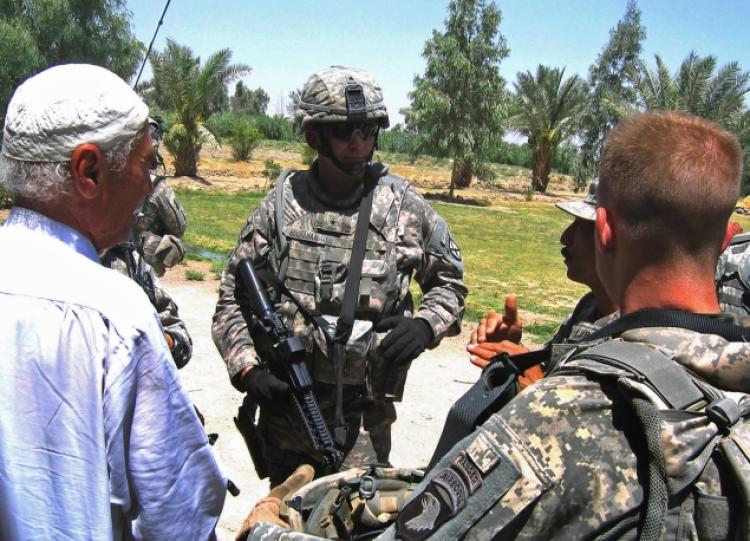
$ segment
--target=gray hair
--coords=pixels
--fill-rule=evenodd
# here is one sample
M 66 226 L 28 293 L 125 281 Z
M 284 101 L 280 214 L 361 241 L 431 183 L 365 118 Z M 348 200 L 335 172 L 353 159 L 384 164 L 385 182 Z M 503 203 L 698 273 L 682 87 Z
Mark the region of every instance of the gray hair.
M 20 197 L 38 201 L 50 201 L 63 194 L 70 193 L 72 186 L 71 165 L 70 161 L 56 162 L 29 162 L 10 158 L 0 153 L 0 187 L 5 189 L 14 198 Z M 123 170 L 132 151 L 138 144 L 146 132 L 143 130 L 131 137 L 118 142 L 111 148 L 104 151 L 104 156 L 112 171 L 119 172 Z

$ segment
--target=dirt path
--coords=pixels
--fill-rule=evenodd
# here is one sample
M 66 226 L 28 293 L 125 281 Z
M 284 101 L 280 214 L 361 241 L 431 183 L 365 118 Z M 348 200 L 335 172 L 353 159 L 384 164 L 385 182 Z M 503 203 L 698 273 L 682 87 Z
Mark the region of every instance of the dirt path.
M 267 481 L 260 481 L 255 474 L 243 441 L 232 421 L 241 401 L 241 394 L 230 385 L 223 362 L 213 344 L 210 333 L 211 319 L 217 298 L 218 281 L 188 282 L 183 279 L 184 267 L 178 267 L 167 274 L 162 284 L 176 302 L 194 340 L 193 360 L 180 372 L 185 386 L 194 402 L 206 418 L 206 431 L 220 434 L 215 446 L 215 453 L 227 474 L 242 490 L 238 497 L 228 496 L 217 532 L 219 540 L 233 540 L 238 527 L 255 501 L 267 493 L 268 487 Z M 464 348 L 469 331 L 467 326 L 461 336 L 445 339 L 439 347 L 422 355 L 412 366 L 407 383 L 404 402 L 397 405 L 399 419 L 393 427 L 393 448 L 391 459 L 394 465 L 415 467 L 427 464 L 438 438 L 451 403 L 464 392 L 477 377 L 479 370 L 469 364 Z

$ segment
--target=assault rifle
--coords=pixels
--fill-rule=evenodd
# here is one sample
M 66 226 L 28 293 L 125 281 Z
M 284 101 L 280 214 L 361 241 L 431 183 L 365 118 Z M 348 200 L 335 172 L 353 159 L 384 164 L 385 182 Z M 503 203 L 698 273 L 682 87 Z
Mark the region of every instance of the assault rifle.
M 343 455 L 336 447 L 312 391 L 312 378 L 305 363 L 306 351 L 303 341 L 288 329 L 279 314 L 273 312 L 271 305 L 248 257 L 238 263 L 236 275 L 238 277 L 237 286 L 244 288 L 245 298 L 240 301 L 249 329 L 260 329 L 267 341 L 265 348 L 272 359 L 264 360 L 265 368 L 290 385 L 292 402 L 297 413 L 303 424 L 309 440 L 314 448 L 323 458 L 326 465 L 331 471 L 335 471 L 343 459 Z M 243 306 L 244 299 L 248 304 L 256 321 L 249 321 Z

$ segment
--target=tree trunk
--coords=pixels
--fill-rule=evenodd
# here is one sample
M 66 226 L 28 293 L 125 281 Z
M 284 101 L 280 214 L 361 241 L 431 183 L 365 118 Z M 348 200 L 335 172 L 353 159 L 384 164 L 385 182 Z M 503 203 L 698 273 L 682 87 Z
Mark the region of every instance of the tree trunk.
M 198 154 L 200 151 L 200 144 L 189 140 L 185 144 L 181 146 L 175 156 L 175 160 L 174 164 L 175 168 L 175 176 L 189 176 L 193 177 L 197 176 L 197 164 Z
M 451 179 L 451 185 L 449 195 L 452 199 L 454 188 L 465 188 L 470 186 L 471 181 L 473 174 L 473 164 L 472 160 L 464 158 L 455 158 L 453 164 Z
M 532 183 L 532 188 L 536 191 L 543 193 L 546 191 L 549 181 L 549 175 L 551 167 L 551 162 L 552 148 L 546 144 L 534 149 L 533 156 Z

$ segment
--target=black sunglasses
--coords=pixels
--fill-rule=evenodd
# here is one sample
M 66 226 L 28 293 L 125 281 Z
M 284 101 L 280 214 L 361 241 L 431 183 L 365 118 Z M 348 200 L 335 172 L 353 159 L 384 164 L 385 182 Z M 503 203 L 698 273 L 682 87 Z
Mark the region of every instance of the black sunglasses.
M 362 122 L 358 122 L 352 123 L 349 122 L 345 123 L 334 123 L 324 126 L 327 134 L 336 139 L 342 141 L 349 141 L 356 133 L 363 140 L 373 137 L 378 133 L 379 125 L 377 124 Z

